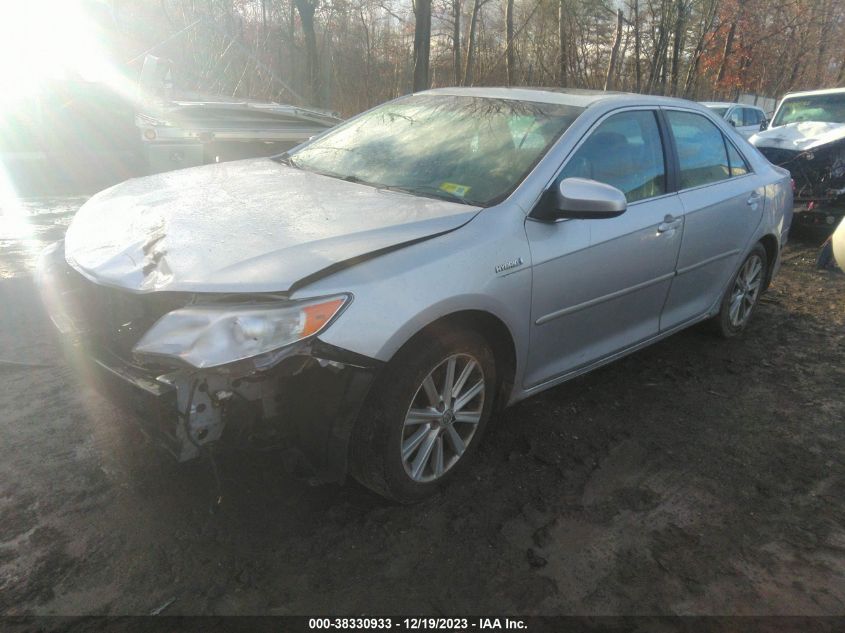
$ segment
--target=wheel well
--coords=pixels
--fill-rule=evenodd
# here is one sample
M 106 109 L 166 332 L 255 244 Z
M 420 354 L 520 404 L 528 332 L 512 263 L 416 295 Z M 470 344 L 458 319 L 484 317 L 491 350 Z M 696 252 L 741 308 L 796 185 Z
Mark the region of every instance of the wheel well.
M 496 368 L 498 377 L 497 400 L 495 410 L 500 410 L 506 405 L 513 387 L 516 368 L 516 354 L 515 345 L 509 329 L 499 318 L 488 312 L 477 310 L 467 310 L 450 314 L 440 318 L 427 325 L 404 344 L 407 345 L 420 337 L 433 336 L 447 329 L 464 328 L 476 331 L 484 337 L 492 348 L 496 362 Z
M 772 278 L 773 266 L 778 254 L 778 242 L 774 235 L 769 234 L 762 237 L 759 243 L 762 244 L 766 252 L 767 258 L 767 272 L 764 286 L 764 290 L 768 288 Z

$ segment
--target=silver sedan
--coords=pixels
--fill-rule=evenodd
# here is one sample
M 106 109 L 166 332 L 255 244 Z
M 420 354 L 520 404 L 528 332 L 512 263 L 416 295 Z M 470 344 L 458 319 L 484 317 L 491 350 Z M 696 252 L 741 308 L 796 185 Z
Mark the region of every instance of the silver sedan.
M 205 166 L 128 181 L 92 197 L 73 220 L 65 240 L 44 252 L 38 278 L 53 321 L 81 348 L 107 390 L 143 411 L 139 419 L 180 460 L 236 442 L 289 447 L 298 467 L 323 480 L 342 480 L 348 473 L 388 498 L 410 503 L 428 495 L 463 468 L 496 411 L 707 319 L 725 338 L 740 334 L 777 270 L 791 220 L 792 194 L 788 172 L 770 164 L 722 119 L 700 105 L 685 100 L 599 92 L 460 88 L 432 90 L 398 99 L 366 112 L 279 157 Z

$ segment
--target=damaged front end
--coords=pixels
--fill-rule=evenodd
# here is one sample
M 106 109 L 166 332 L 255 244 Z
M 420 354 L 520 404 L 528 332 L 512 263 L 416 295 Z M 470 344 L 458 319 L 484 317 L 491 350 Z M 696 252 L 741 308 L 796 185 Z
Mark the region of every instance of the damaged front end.
M 779 147 L 758 146 L 759 151 L 772 163 L 789 170 L 794 183 L 795 223 L 801 225 L 829 230 L 833 230 L 845 213 L 845 137 L 834 141 L 821 144 L 813 144 L 809 149 L 795 149 Z
M 72 364 L 111 398 L 134 410 L 143 430 L 182 462 L 197 457 L 207 445 L 287 449 L 312 476 L 322 480 L 340 480 L 345 476 L 348 443 L 357 414 L 382 363 L 326 344 L 315 336 L 340 313 L 352 297 L 340 296 L 306 302 L 293 302 L 280 295 L 237 296 L 179 292 L 136 293 L 95 284 L 67 264 L 61 241 L 43 253 L 36 277 L 49 314 L 67 342 Z

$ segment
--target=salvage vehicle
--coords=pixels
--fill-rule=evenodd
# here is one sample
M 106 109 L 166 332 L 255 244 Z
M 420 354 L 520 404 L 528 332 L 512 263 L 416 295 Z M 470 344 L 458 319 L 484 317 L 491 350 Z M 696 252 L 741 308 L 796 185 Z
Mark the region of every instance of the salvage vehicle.
M 767 127 L 768 122 L 765 112 L 757 106 L 730 102 L 702 102 L 703 105 L 711 109 L 717 114 L 729 122 L 743 137 L 748 138 Z
M 574 90 L 457 88 L 425 91 L 383 104 L 280 156 L 211 165 L 131 180 L 95 195 L 77 212 L 63 241 L 48 248 L 40 259 L 37 278 L 50 315 L 110 390 L 139 406 L 143 421 L 180 460 L 190 459 L 216 445 L 244 442 L 286 447 L 321 480 L 342 480 L 348 474 L 390 499 L 408 503 L 428 496 L 466 464 L 494 412 L 708 319 L 724 338 L 739 335 L 778 268 L 791 219 L 792 193 L 788 172 L 765 161 L 725 121 L 697 103 L 672 98 Z
M 164 171 L 244 158 L 270 156 L 291 148 L 337 124 L 340 119 L 328 113 L 289 105 L 248 101 L 230 102 L 207 98 L 196 101 L 173 101 L 159 107 L 153 112 L 139 112 L 134 117 L 140 133 L 147 173 L 152 174 Z
M 780 102 L 768 129 L 758 133 L 749 139 L 772 163 L 786 168 L 791 172 L 795 185 L 795 226 L 817 228 L 829 234 L 845 214 L 845 88 L 839 88 L 787 94 Z
M 342 120 L 334 114 L 311 108 L 251 100 L 237 100 L 205 95 L 183 95 L 177 98 L 173 94 L 171 61 L 146 55 L 139 82 L 141 98 L 135 122 L 140 139 L 146 174 L 246 158 L 271 156 L 290 149 L 338 124 Z

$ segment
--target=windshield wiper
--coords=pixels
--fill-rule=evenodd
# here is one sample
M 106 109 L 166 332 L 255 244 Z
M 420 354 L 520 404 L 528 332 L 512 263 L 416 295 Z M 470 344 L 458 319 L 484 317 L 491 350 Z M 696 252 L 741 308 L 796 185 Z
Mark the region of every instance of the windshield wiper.
M 373 183 L 367 181 L 357 176 L 349 174 L 351 175 L 342 176 L 338 175 L 334 177 L 336 177 L 347 182 L 350 182 L 358 184 L 362 184 L 371 186 L 375 187 L 379 187 L 380 185 Z

